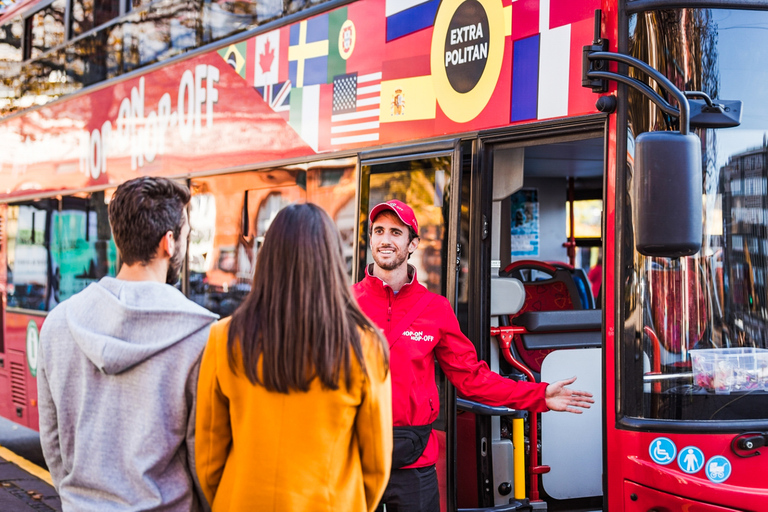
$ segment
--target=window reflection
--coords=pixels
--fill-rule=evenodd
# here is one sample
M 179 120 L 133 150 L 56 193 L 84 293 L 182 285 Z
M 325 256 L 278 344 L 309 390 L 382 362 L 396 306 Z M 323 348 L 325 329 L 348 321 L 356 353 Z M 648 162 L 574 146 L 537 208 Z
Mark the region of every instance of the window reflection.
M 82 194 L 54 199 L 15 204 L 8 207 L 8 307 L 47 311 L 106 275 L 114 276 L 117 272 L 117 251 L 111 235 L 104 191 L 91 194 Z
M 47 213 L 47 203 L 27 203 L 8 207 L 8 307 L 15 307 L 42 311 L 46 309 L 45 299 L 48 282 L 48 269 L 47 262 L 48 254 L 46 249 L 45 232 Z
M 0 27 L 0 113 L 8 111 L 12 111 L 18 108 L 14 104 L 15 92 L 19 86 L 19 77 L 21 70 L 22 50 L 23 23 L 21 17 L 16 17 Z
M 450 171 L 450 157 L 441 157 L 406 162 L 365 166 L 363 172 L 370 172 L 368 212 L 377 204 L 393 199 L 398 199 L 411 206 L 418 220 L 420 241 L 417 249 L 408 262 L 416 268 L 419 282 L 434 293 L 445 294 L 443 251 L 445 231 L 445 222 L 443 211 L 447 176 Z M 370 250 L 366 246 L 366 265 L 373 262 Z M 367 231 L 363 234 L 367 239 Z
M 266 233 L 278 212 L 287 205 L 294 203 L 312 202 L 322 207 L 336 223 L 342 235 L 343 250 L 351 270 L 354 241 L 355 211 L 355 160 L 343 159 L 285 168 L 193 179 L 191 183 L 192 195 L 189 213 L 191 230 L 189 248 L 189 295 L 192 300 L 223 317 L 231 315 L 250 290 L 256 261 Z M 337 179 L 331 186 L 324 177 L 325 172 L 336 173 Z
M 119 16 L 120 12 L 120 0 L 72 0 L 71 5 L 71 27 L 72 37 L 76 37 Z
M 183 0 L 132 0 L 126 4 L 127 14 L 119 18 L 119 0 L 73 0 L 70 17 L 71 22 L 70 37 L 79 38 L 66 46 L 65 17 L 66 0 L 55 1 L 26 19 L 26 32 L 23 53 L 19 51 L 24 23 L 21 17 L 10 20 L 0 30 L 0 51 L 9 46 L 14 50 L 0 52 L 0 94 L 5 87 L 9 93 L 0 96 L 0 117 L 24 108 L 50 101 L 84 87 L 178 55 L 259 25 L 313 6 L 326 0 L 285 2 L 278 0 L 259 2 L 252 0 L 227 0 L 218 2 Z
M 50 49 L 65 43 L 65 18 L 66 0 L 55 0 L 51 4 L 35 13 L 26 19 L 27 46 L 26 53 L 27 58 L 36 58 Z
M 98 192 L 91 195 L 66 197 L 61 200 L 61 208 L 51 211 L 51 232 L 50 241 L 51 263 L 51 291 L 48 303 L 49 309 L 105 276 L 115 276 L 117 272 L 117 250 L 112 238 L 104 192 Z

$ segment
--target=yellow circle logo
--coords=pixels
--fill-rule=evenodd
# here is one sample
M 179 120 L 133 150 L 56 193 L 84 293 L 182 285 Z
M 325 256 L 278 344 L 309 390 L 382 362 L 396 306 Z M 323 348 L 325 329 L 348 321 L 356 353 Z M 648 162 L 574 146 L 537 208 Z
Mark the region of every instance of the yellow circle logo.
M 350 57 L 354 50 L 356 39 L 356 32 L 354 23 L 348 19 L 343 23 L 340 31 L 338 44 L 340 56 L 345 60 L 346 60 Z
M 444 0 L 440 5 L 435 21 L 431 47 L 431 72 L 438 103 L 449 119 L 461 123 L 474 119 L 487 105 L 498 81 L 503 60 L 505 37 L 504 10 L 500 0 Z

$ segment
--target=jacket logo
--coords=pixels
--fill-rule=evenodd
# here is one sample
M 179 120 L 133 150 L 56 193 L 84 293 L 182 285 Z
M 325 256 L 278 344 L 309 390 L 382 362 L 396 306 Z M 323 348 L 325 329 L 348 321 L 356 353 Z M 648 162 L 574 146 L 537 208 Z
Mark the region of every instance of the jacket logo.
M 434 337 L 430 335 L 424 335 L 423 331 L 404 331 L 403 336 L 409 337 L 413 341 L 423 341 L 430 342 L 434 340 Z

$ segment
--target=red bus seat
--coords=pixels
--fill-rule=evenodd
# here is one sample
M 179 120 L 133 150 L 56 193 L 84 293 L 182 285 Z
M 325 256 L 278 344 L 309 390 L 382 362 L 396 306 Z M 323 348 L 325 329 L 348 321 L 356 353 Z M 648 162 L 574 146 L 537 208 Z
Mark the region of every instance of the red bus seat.
M 519 334 L 514 336 L 514 344 L 520 360 L 534 372 L 540 373 L 543 360 L 551 352 L 557 348 L 570 348 L 594 345 L 596 338 L 593 333 L 600 331 L 601 313 L 595 310 L 588 318 L 581 314 L 550 314 L 548 313 L 593 309 L 595 304 L 590 294 L 581 293 L 576 279 L 583 279 L 586 284 L 586 276 L 577 274 L 572 267 L 563 263 L 548 263 L 535 260 L 521 260 L 512 263 L 499 273 L 500 277 L 513 277 L 521 281 L 525 288 L 525 301 L 518 313 L 509 315 L 508 320 L 511 324 L 525 327 L 532 334 Z M 535 334 L 537 330 L 552 333 L 548 335 Z

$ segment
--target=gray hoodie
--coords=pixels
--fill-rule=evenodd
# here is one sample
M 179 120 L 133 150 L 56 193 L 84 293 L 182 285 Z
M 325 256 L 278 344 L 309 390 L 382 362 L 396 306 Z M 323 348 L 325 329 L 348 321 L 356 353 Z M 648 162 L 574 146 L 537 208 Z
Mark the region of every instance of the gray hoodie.
M 218 317 L 190 301 L 173 286 L 147 281 L 133 282 L 106 277 L 58 305 L 46 318 L 40 333 L 38 388 L 41 439 L 44 455 L 65 511 L 195 511 L 203 508 L 194 470 L 194 440 L 195 396 L 200 357 L 207 340 L 210 324 Z

